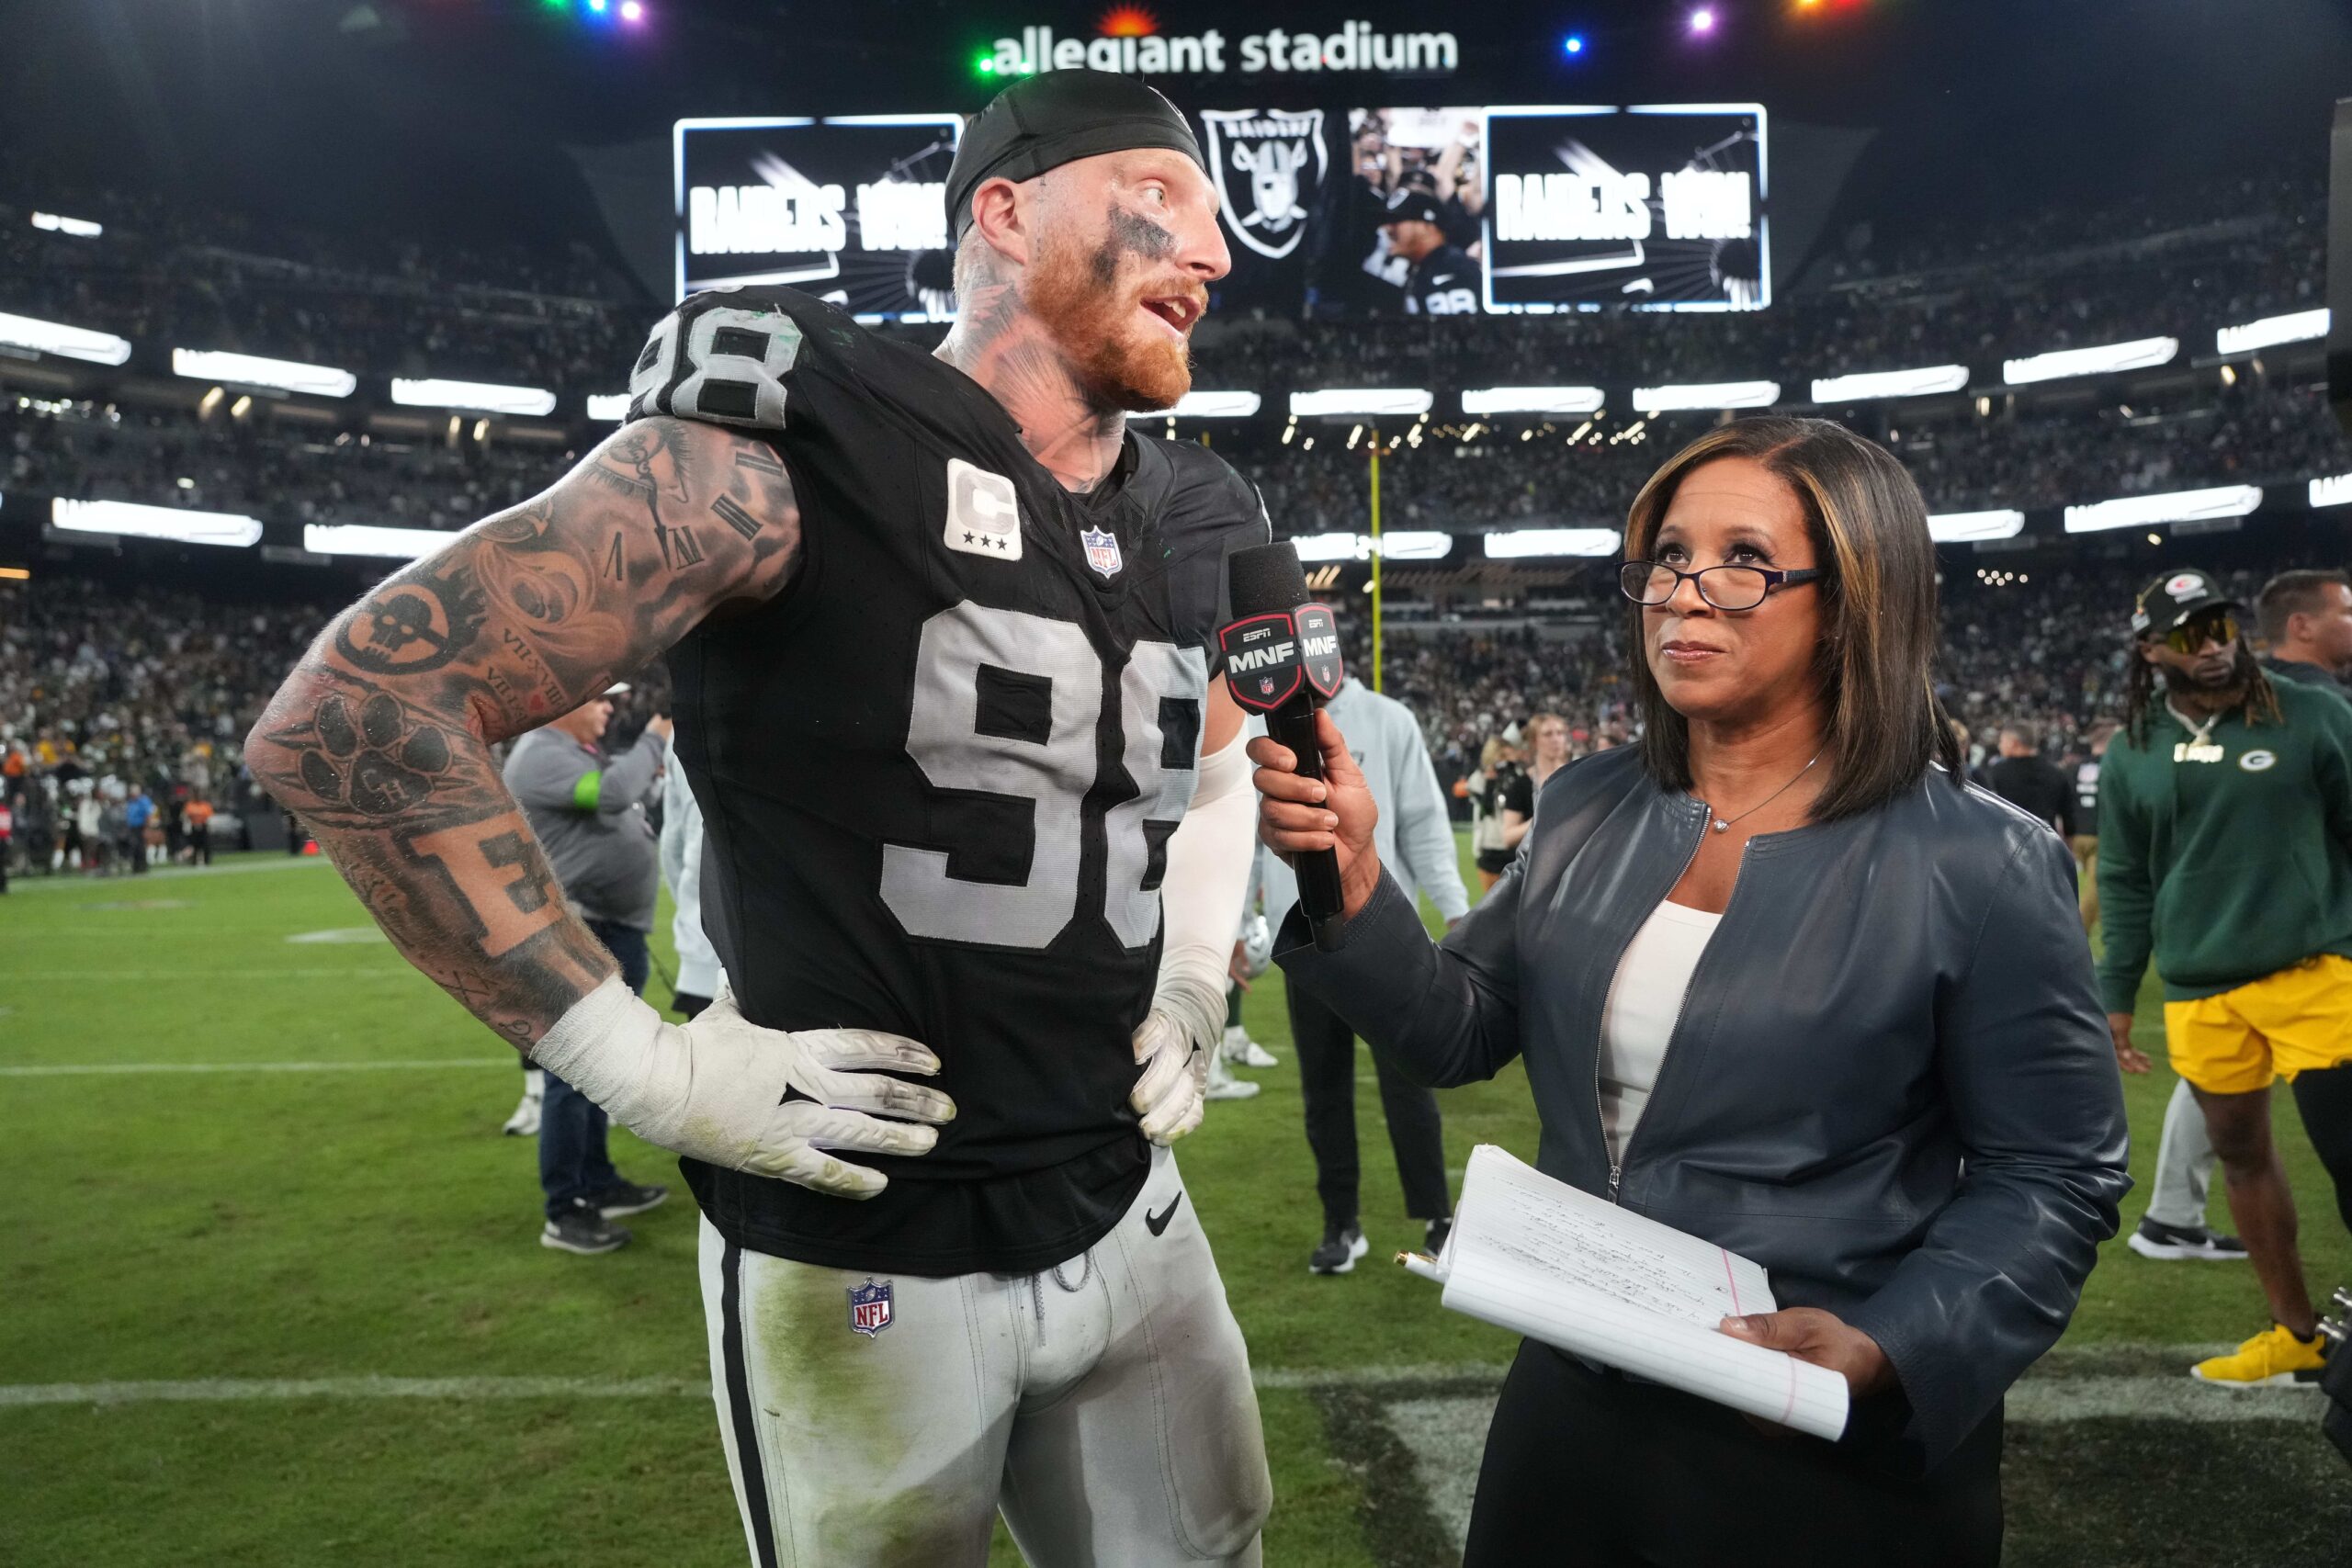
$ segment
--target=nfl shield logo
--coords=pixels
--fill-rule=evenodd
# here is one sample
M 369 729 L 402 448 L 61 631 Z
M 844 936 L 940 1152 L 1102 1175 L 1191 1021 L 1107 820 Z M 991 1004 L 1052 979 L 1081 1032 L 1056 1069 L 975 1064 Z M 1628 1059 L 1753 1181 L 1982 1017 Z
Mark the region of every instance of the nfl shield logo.
M 1084 547 L 1087 564 L 1093 571 L 1106 579 L 1117 573 L 1122 568 L 1122 557 L 1115 536 L 1105 530 L 1087 529 L 1081 532 L 1080 540 Z
M 893 1283 L 887 1280 L 877 1284 L 870 1276 L 864 1285 L 848 1289 L 850 1326 L 854 1333 L 873 1338 L 892 1322 Z
M 1261 677 L 1259 683 L 1259 688 L 1261 694 L 1269 697 L 1272 696 L 1275 691 L 1276 683 L 1272 677 Z

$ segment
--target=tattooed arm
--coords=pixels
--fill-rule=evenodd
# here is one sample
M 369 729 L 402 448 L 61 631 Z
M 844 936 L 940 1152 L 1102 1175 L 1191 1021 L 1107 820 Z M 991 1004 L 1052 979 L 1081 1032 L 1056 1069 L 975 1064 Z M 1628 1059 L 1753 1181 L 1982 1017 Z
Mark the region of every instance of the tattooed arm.
M 488 748 L 557 717 L 671 647 L 702 620 L 769 599 L 789 581 L 799 557 L 799 513 L 784 466 L 766 445 L 707 423 L 652 417 L 626 426 L 540 497 L 477 525 L 383 584 L 330 625 L 277 693 L 248 740 L 248 764 L 278 800 L 299 815 L 403 955 L 476 1016 L 526 1052 L 565 1011 L 616 971 L 615 962 L 565 904 L 541 850 Z
M 297 811 L 403 955 L 469 1010 L 643 1138 L 695 1158 L 855 1199 L 879 1193 L 887 1178 L 830 1152 L 925 1153 L 955 1107 L 938 1091 L 865 1069 L 935 1074 L 939 1061 L 917 1042 L 862 1030 L 779 1032 L 746 1022 L 723 994 L 689 1026 L 671 1024 L 624 985 L 605 948 L 567 908 L 540 848 L 488 748 L 563 714 L 675 643 L 701 621 L 768 600 L 790 580 L 799 558 L 799 514 L 783 464 L 766 446 L 708 424 L 652 417 L 625 427 L 541 497 L 478 525 L 378 590 L 331 625 L 277 694 L 248 741 L 247 761 L 280 801 Z

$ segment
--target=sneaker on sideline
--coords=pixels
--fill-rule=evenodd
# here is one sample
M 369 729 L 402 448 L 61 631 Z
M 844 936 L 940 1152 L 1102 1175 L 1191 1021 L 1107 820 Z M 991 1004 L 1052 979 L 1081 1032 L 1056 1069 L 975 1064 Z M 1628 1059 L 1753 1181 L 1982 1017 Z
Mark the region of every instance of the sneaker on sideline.
M 544 1093 L 544 1071 L 540 1069 L 526 1069 L 524 1092 L 515 1109 L 502 1127 L 502 1133 L 508 1136 L 536 1137 L 539 1130 Z
M 1236 1077 L 1225 1061 L 1223 1050 L 1209 1052 L 1207 1079 L 1203 1097 L 1209 1100 L 1244 1100 L 1258 1095 L 1263 1087 L 1259 1083 Z
M 639 1213 L 657 1207 L 666 1201 L 671 1189 L 664 1185 L 639 1185 L 623 1180 L 597 1194 L 590 1201 L 604 1219 L 612 1220 Z
M 2132 1252 L 2155 1260 L 2201 1259 L 2206 1260 L 2245 1260 L 2248 1253 L 2240 1238 L 2216 1233 L 2203 1226 L 2176 1227 L 2143 1216 L 2126 1243 Z
M 1369 1254 L 1369 1244 L 1357 1224 L 1327 1225 L 1322 1241 L 1310 1256 L 1309 1271 L 1317 1274 L 1341 1274 L 1351 1272 L 1356 1261 Z
M 612 1252 L 630 1243 L 631 1232 L 606 1220 L 595 1208 L 582 1200 L 565 1214 L 545 1221 L 540 1241 L 544 1247 L 591 1256 Z
M 1245 1029 L 1234 1025 L 1225 1031 L 1221 1046 L 1221 1055 L 1229 1065 L 1261 1069 L 1278 1066 L 1279 1058 L 1248 1035 Z
M 2190 1375 L 2199 1381 L 2235 1388 L 2273 1387 L 2317 1387 L 2325 1369 L 2325 1340 L 2316 1333 L 2311 1340 L 2300 1339 L 2280 1324 L 2245 1341 L 2234 1353 L 2196 1363 Z

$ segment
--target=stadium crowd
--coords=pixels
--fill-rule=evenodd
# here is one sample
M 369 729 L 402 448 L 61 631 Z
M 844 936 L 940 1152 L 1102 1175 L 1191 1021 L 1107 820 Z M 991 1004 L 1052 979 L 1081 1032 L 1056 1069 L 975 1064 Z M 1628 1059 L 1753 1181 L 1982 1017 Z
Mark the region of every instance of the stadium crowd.
M 227 603 L 154 583 L 125 588 L 46 572 L 37 585 L 0 581 L 0 796 L 17 810 L 17 859 L 36 871 L 82 795 L 119 806 L 136 784 L 170 818 L 172 849 L 182 847 L 176 814 L 199 798 L 235 820 L 270 808 L 243 765 L 240 742 L 273 689 L 342 600 Z M 1518 737 L 1534 714 L 1556 713 L 1568 722 L 1573 757 L 1633 739 L 1638 726 L 1622 682 L 1623 612 L 1604 567 L 1592 567 L 1569 591 L 1547 590 L 1540 607 L 1459 621 L 1418 616 L 1409 599 L 1384 643 L 1383 686 L 1419 717 L 1445 784 L 1475 774 L 1490 741 Z M 1956 575 L 1946 581 L 1939 695 L 1971 735 L 1972 762 L 1984 761 L 2003 725 L 2030 725 L 2052 761 L 2078 753 L 2095 723 L 2120 715 L 2127 660 L 2121 618 L 2148 570 L 2139 562 L 2029 570 L 2024 580 L 1993 584 Z M 667 702 L 667 671 L 659 665 L 640 673 L 616 710 L 610 736 L 624 747 Z M 1351 668 L 1369 668 L 1369 625 L 1363 613 L 1343 613 L 1340 622 Z M 2225 589 L 2248 603 L 2270 571 L 2303 562 L 2216 573 Z

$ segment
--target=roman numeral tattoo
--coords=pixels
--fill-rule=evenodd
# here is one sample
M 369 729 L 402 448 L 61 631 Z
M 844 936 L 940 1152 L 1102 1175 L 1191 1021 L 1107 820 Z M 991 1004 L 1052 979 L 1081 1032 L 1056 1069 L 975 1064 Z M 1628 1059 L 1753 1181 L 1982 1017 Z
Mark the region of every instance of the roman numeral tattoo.
M 713 512 L 745 541 L 752 541 L 761 530 L 761 523 L 729 495 L 720 494 L 713 503 Z

